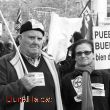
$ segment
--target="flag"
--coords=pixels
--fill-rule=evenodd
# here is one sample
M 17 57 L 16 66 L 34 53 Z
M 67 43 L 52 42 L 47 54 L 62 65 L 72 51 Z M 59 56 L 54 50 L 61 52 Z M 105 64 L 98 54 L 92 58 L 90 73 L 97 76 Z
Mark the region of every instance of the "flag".
M 22 22 L 21 9 L 22 8 L 19 8 L 17 14 L 17 19 L 15 23 L 15 30 L 18 32 L 21 26 Z
M 47 53 L 53 56 L 54 59 L 57 63 L 61 61 L 65 60 L 67 53 L 68 48 L 71 44 L 70 40 L 72 36 L 75 31 L 80 32 L 80 30 L 82 23 L 82 18 L 73 18 L 61 17 L 57 14 L 53 12 L 51 15 L 51 18 L 49 32 L 49 41 L 47 47 Z
M 87 39 L 92 40 L 93 39 L 92 36 L 92 32 L 93 22 L 91 14 L 91 0 L 89 0 L 86 5 L 82 12 L 81 12 L 80 16 L 82 16 L 84 20 L 83 20 L 82 24 L 82 28 L 81 32 L 84 38 Z M 84 32 L 83 33 L 83 31 L 84 31 Z
M 81 31 L 81 35 L 82 35 L 84 39 L 85 37 L 85 36 L 87 33 L 87 28 L 85 24 L 85 20 L 83 16 L 82 25 L 82 26 L 80 30 Z
M 91 0 L 89 0 L 84 8 L 81 13 L 80 16 L 88 16 L 86 15 L 90 14 L 91 6 Z
M 93 26 L 93 21 L 91 15 L 90 16 L 90 20 L 88 22 L 88 26 L 86 38 L 90 40 L 93 40 L 93 28 L 92 30 Z
M 96 22 L 96 26 L 100 25 L 99 24 L 99 21 L 98 14 L 97 12 Z

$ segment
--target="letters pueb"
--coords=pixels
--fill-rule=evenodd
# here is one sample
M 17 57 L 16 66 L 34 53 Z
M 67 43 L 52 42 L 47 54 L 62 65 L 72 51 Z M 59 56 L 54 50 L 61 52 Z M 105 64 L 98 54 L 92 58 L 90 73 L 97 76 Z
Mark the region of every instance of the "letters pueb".
M 99 38 L 103 38 L 101 39 L 105 38 L 104 39 L 109 38 L 110 38 L 110 31 L 95 31 L 95 39 Z M 106 42 L 95 42 L 95 49 L 110 49 L 110 41 Z

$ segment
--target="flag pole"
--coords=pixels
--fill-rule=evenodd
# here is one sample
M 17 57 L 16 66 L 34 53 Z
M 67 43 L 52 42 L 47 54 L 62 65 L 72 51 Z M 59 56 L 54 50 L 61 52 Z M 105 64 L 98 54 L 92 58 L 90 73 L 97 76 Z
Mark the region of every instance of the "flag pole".
M 9 29 L 8 25 L 0 9 L 0 14 L 6 26 L 9 33 L 11 39 L 13 43 L 18 54 L 22 64 L 24 68 L 26 74 L 28 74 L 28 72 L 23 60 L 20 53 L 18 48 L 12 35 L 10 30 Z

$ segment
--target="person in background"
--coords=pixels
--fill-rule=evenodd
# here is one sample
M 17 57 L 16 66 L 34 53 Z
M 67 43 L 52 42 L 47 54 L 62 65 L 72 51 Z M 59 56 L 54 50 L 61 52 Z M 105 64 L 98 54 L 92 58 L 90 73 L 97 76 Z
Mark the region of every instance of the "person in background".
M 74 69 L 75 62 L 74 57 L 74 53 L 72 51 L 73 46 L 74 48 L 74 43 L 81 39 L 83 39 L 83 38 L 80 32 L 74 32 L 70 41 L 72 44 L 70 47 L 68 47 L 67 55 L 65 60 L 58 63 L 60 64 L 58 64 L 60 75 L 61 73 L 62 77 L 66 75 L 68 73 L 73 71 Z
M 4 43 L 1 39 L 0 42 L 0 57 L 2 57 L 5 53 L 5 48 Z
M 94 62 L 94 53 L 93 42 L 88 40 L 82 39 L 84 40 L 80 40 L 74 44 L 74 48 L 72 50 L 75 54 L 75 60 L 76 62 L 74 71 L 66 75 L 62 80 L 62 99 L 66 110 L 110 110 L 110 74 L 108 70 L 94 70 L 95 65 Z
M 74 53 L 72 51 L 73 46 L 74 48 L 74 43 L 82 39 L 83 39 L 83 37 L 80 32 L 76 32 L 78 31 L 74 32 L 71 39 L 70 38 L 70 42 L 73 44 L 69 47 L 68 46 L 68 50 L 66 59 L 70 58 L 74 59 Z
M 14 46 L 12 41 L 10 40 L 8 40 L 8 41 L 4 43 L 5 47 L 5 54 L 8 54 L 14 51 Z
M 61 97 L 60 90 L 59 77 L 58 73 L 56 69 L 55 63 L 52 57 L 48 56 L 45 52 L 42 51 L 42 48 L 44 41 L 45 34 L 43 24 L 38 21 L 34 19 L 32 19 L 27 21 L 22 25 L 20 29 L 19 44 L 19 51 L 26 67 L 27 69 L 27 73 L 26 70 L 22 64 L 17 52 L 16 51 L 9 54 L 0 59 L 0 107 L 1 107 L 5 110 L 63 110 Z

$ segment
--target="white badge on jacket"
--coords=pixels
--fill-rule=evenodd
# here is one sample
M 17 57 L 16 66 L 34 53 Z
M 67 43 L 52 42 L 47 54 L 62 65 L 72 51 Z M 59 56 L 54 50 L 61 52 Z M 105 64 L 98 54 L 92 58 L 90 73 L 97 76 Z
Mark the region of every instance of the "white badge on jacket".
M 44 73 L 42 72 L 36 72 L 35 76 L 37 80 L 36 85 L 37 86 L 45 86 L 45 84 Z
M 93 83 L 91 84 L 94 89 L 92 89 L 92 95 L 95 96 L 105 96 L 104 84 L 100 83 Z

